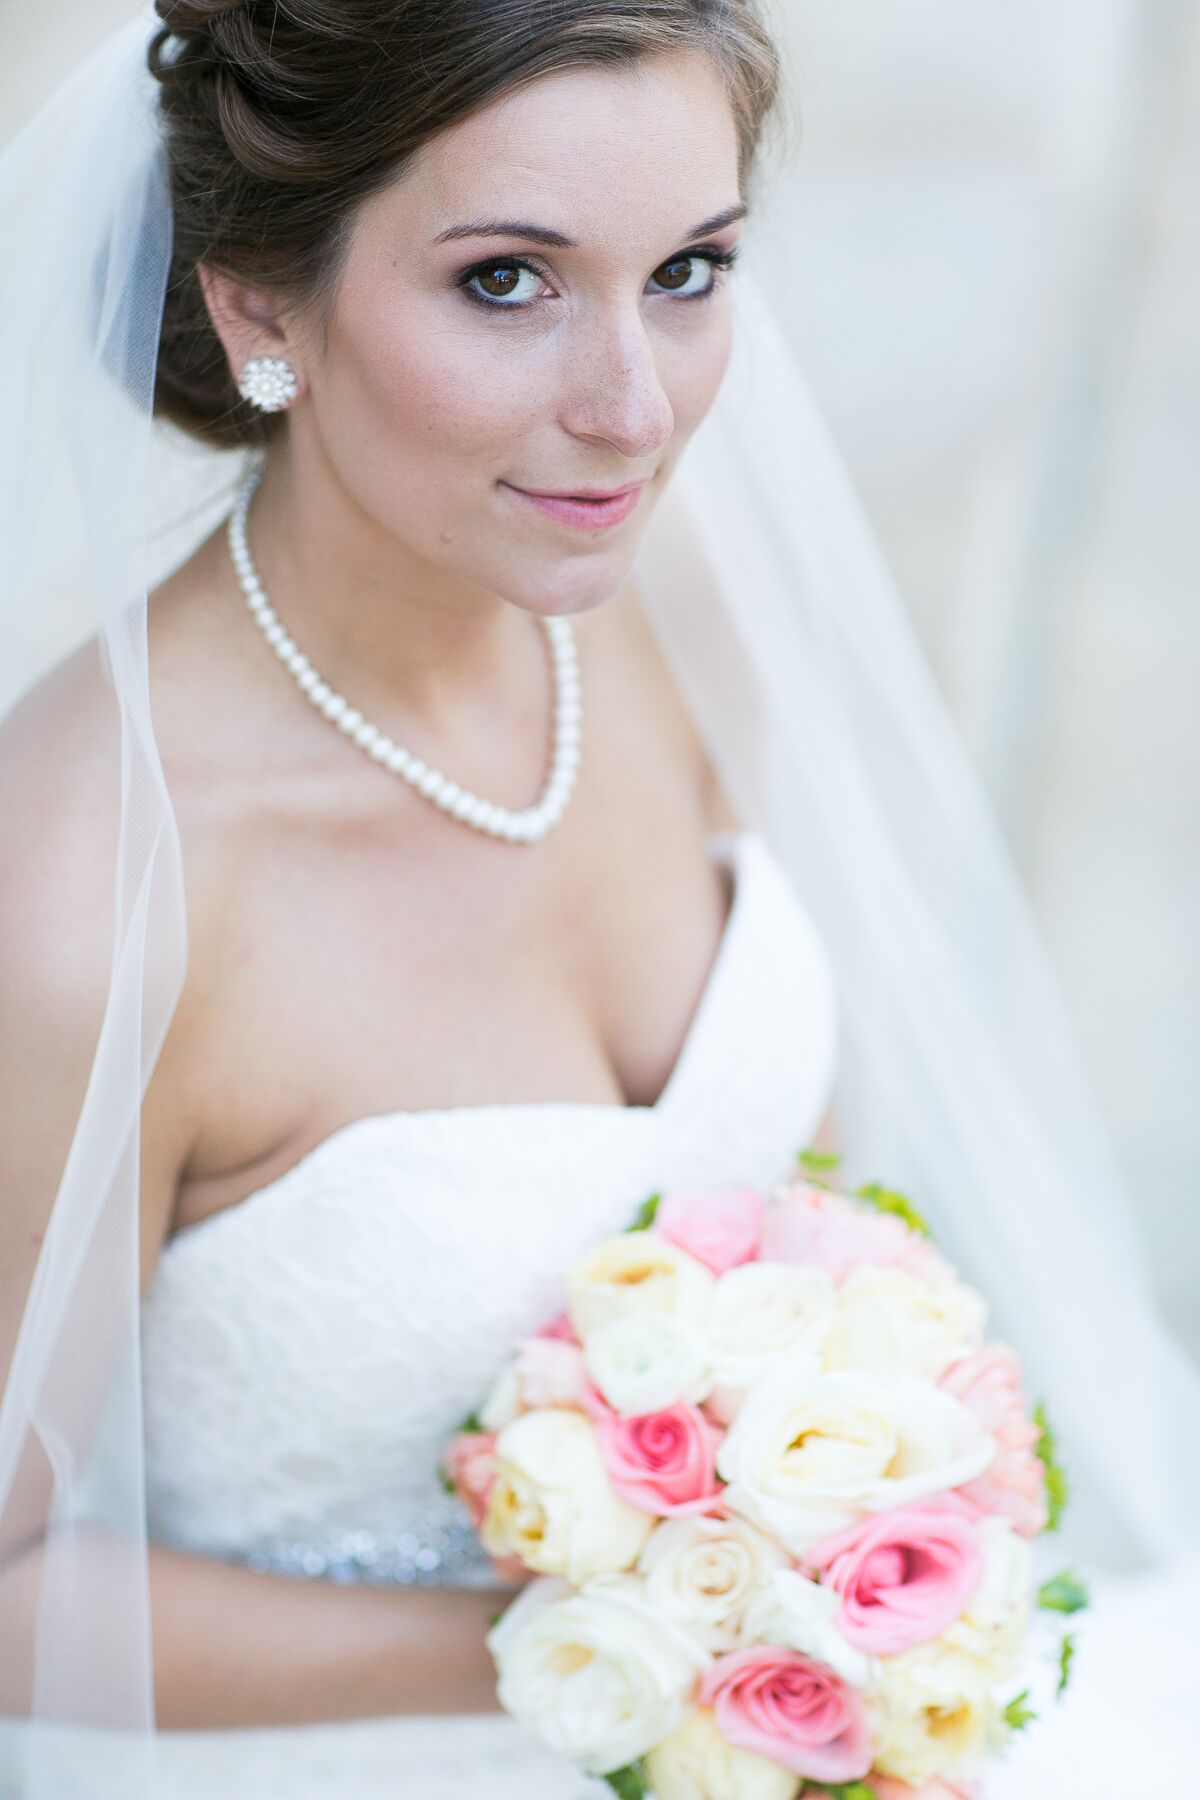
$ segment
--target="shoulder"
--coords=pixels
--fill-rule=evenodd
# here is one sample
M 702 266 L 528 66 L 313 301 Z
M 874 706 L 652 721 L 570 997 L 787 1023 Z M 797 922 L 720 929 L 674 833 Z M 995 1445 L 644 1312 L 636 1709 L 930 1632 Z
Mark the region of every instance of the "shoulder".
M 92 639 L 55 668 L 20 701 L 0 727 L 0 964 L 6 990 L 33 988 L 46 997 L 80 998 L 106 992 L 112 947 L 115 870 L 121 811 L 122 753 L 120 719 L 98 640 Z
M 120 819 L 121 750 L 119 724 L 97 643 L 91 641 L 35 686 L 0 727 L 0 1090 L 5 1124 L 0 1136 L 0 1172 L 5 1252 L 0 1262 L 17 1262 L 41 1239 L 84 1097 L 106 1006 L 113 952 L 116 856 Z
M 0 725 L 0 1094 L 5 1128 L 0 1133 L 0 1192 L 10 1199 L 5 1224 L 25 1246 L 40 1241 L 84 1100 L 108 1002 L 116 940 L 122 821 L 123 750 L 120 714 L 100 643 L 92 638 L 36 684 Z M 167 1110 L 154 1127 L 143 1113 L 143 1248 L 150 1267 L 166 1229 L 180 1148 L 176 1140 L 181 1122 Z

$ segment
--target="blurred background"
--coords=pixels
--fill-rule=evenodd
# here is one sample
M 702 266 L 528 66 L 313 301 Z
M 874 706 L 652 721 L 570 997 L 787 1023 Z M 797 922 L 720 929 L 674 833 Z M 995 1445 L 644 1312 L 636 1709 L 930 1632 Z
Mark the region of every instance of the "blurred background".
M 766 171 L 746 251 L 790 297 L 785 320 L 877 530 L 940 683 L 997 810 L 1044 929 L 1089 1074 L 1152 1249 L 1164 1309 L 1200 1355 L 1200 594 L 1200 6 L 1192 0 L 853 0 L 763 0 L 785 52 L 795 125 L 789 157 Z M 127 0 L 0 0 L 0 143 L 88 50 L 137 9 Z

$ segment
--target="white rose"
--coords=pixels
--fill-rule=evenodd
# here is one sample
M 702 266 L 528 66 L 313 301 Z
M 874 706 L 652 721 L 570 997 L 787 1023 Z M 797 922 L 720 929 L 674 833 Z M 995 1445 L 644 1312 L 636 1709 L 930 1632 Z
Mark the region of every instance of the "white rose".
M 961 1618 L 943 1635 L 943 1641 L 972 1655 L 987 1665 L 992 1679 L 999 1680 L 1015 1672 L 1020 1665 L 1032 1599 L 1033 1577 L 1033 1550 L 1030 1542 L 1015 1532 L 1007 1520 L 991 1516 L 980 1521 L 977 1529 L 984 1556 L 984 1573 Z
M 866 1266 L 853 1271 L 838 1290 L 836 1309 L 823 1352 L 827 1369 L 901 1370 L 936 1381 L 952 1361 L 981 1344 L 987 1305 L 979 1293 L 954 1277 L 933 1285 L 897 1268 Z
M 520 1385 L 518 1368 L 515 1361 L 507 1365 L 494 1382 L 479 1412 L 480 1421 L 486 1431 L 498 1432 L 520 1415 Z
M 620 1499 L 611 1486 L 590 1423 L 583 1415 L 565 1409 L 548 1409 L 524 1414 L 502 1429 L 495 1443 L 496 1477 L 479 1535 L 492 1557 L 518 1556 L 527 1567 L 544 1574 L 562 1574 L 577 1584 L 596 1574 L 628 1568 L 634 1562 L 654 1522 L 651 1516 Z
M 878 1661 L 879 1679 L 866 1701 L 875 1749 L 875 1768 L 918 1789 L 936 1777 L 969 1779 L 978 1772 L 982 1761 L 1000 1743 L 1002 1711 L 989 1690 L 986 1669 L 974 1658 L 938 1640 Z
M 567 1270 L 566 1283 L 569 1316 L 579 1339 L 585 1340 L 590 1332 L 611 1319 L 652 1311 L 671 1313 L 697 1326 L 704 1325 L 714 1281 L 712 1272 L 686 1252 L 650 1231 L 640 1230 L 609 1238 L 580 1258 Z
M 800 1778 L 778 1764 L 756 1754 L 732 1746 L 718 1731 L 711 1709 L 698 1709 L 671 1735 L 650 1751 L 646 1758 L 646 1774 L 656 1800 L 794 1800 L 801 1787 Z
M 712 1374 L 703 1341 L 696 1327 L 673 1313 L 650 1311 L 614 1318 L 591 1329 L 585 1342 L 584 1359 L 588 1372 L 608 1403 L 625 1417 L 704 1399 L 712 1387 Z
M 810 1351 L 814 1373 L 820 1369 L 820 1352 L 834 1315 L 835 1287 L 826 1271 L 802 1265 L 751 1263 L 733 1268 L 717 1280 L 710 1305 L 708 1338 L 723 1419 L 734 1417 L 747 1388 L 768 1362 L 788 1352 Z
M 603 1774 L 639 1758 L 675 1730 L 685 1716 L 697 1676 L 711 1659 L 676 1628 L 658 1618 L 643 1598 L 639 1583 L 627 1577 L 610 1577 L 585 1585 L 577 1594 L 563 1581 L 532 1582 L 510 1607 L 486 1639 L 498 1668 L 497 1696 L 504 1708 L 551 1748 L 594 1774 Z
M 740 1622 L 748 1602 L 774 1570 L 787 1565 L 786 1551 L 747 1521 L 738 1518 L 718 1519 L 692 1516 L 666 1520 L 657 1525 L 641 1550 L 638 1567 L 644 1577 L 647 1598 L 662 1616 L 679 1624 L 710 1650 L 733 1649 L 738 1643 Z
M 753 1597 L 745 1613 L 742 1631 L 745 1641 L 783 1645 L 830 1667 L 849 1684 L 862 1688 L 870 1681 L 875 1661 L 847 1643 L 836 1623 L 842 1603 L 839 1595 L 791 1568 L 781 1568 L 772 1573 L 767 1584 Z
M 717 1453 L 717 1469 L 728 1484 L 724 1502 L 780 1539 L 795 1555 L 802 1555 L 822 1537 L 845 1528 L 862 1515 L 960 1485 L 981 1473 L 995 1456 L 996 1442 L 965 1406 L 930 1383 L 907 1374 L 884 1372 L 811 1374 L 804 1355 L 773 1364 L 756 1380 Z

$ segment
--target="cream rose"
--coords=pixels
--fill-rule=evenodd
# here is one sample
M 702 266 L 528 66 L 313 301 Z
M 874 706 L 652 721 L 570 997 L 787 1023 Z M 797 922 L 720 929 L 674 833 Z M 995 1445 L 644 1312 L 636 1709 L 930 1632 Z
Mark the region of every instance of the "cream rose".
M 627 1504 L 613 1490 L 600 1455 L 592 1425 L 583 1415 L 562 1408 L 524 1414 L 500 1430 L 495 1443 L 496 1476 L 480 1531 L 484 1546 L 493 1557 L 517 1556 L 529 1568 L 540 1573 L 562 1575 L 577 1584 L 597 1574 L 629 1568 L 635 1560 L 654 1522 L 646 1513 Z
M 901 1370 L 935 1381 L 956 1358 L 972 1351 L 981 1343 L 987 1306 L 980 1293 L 955 1278 L 932 1284 L 901 1269 L 869 1266 L 854 1270 L 838 1290 L 836 1307 L 824 1348 L 825 1367 L 830 1370 Z
M 814 1373 L 820 1369 L 820 1353 L 834 1316 L 835 1290 L 831 1277 L 820 1269 L 796 1265 L 747 1263 L 721 1276 L 716 1283 L 709 1311 L 708 1338 L 722 1419 L 733 1418 L 748 1387 L 769 1361 L 785 1353 L 810 1352 Z
M 522 1343 L 513 1359 L 496 1379 L 480 1410 L 480 1420 L 486 1430 L 499 1431 L 526 1409 L 554 1405 L 577 1405 L 586 1382 L 587 1373 L 579 1345 L 559 1339 L 536 1335 Z
M 1031 1544 L 1003 1518 L 982 1518 L 975 1527 L 984 1556 L 984 1573 L 961 1618 L 942 1635 L 942 1641 L 979 1659 L 987 1665 L 992 1679 L 1000 1680 L 1016 1672 L 1020 1665 L 1032 1601 L 1033 1579 L 1033 1552 Z
M 919 1789 L 936 1777 L 969 1779 L 976 1775 L 985 1756 L 998 1747 L 1002 1732 L 1002 1712 L 989 1687 L 987 1666 L 938 1640 L 881 1660 L 878 1680 L 866 1700 L 874 1744 L 876 1769 Z
M 611 1407 L 626 1417 L 662 1410 L 684 1402 L 696 1403 L 704 1399 L 712 1388 L 712 1373 L 702 1337 L 695 1326 L 673 1313 L 648 1311 L 610 1319 L 589 1331 L 583 1354 L 588 1373 Z
M 714 1281 L 711 1271 L 685 1251 L 650 1231 L 633 1231 L 606 1240 L 573 1263 L 566 1274 L 568 1310 L 573 1327 L 582 1341 L 597 1327 L 613 1319 L 651 1311 L 673 1314 L 699 1327 L 705 1320 Z
M 829 1666 L 848 1683 L 861 1689 L 870 1681 L 875 1661 L 848 1644 L 835 1623 L 842 1606 L 841 1597 L 832 1589 L 819 1584 L 792 1568 L 782 1567 L 772 1573 L 767 1583 L 753 1596 L 744 1616 L 742 1635 L 746 1641 L 781 1645 L 799 1652 Z
M 656 1800 L 793 1800 L 802 1787 L 799 1777 L 774 1762 L 728 1743 L 718 1731 L 710 1708 L 693 1710 L 678 1729 L 646 1755 L 646 1774 Z
M 635 1579 L 604 1577 L 574 1593 L 566 1582 L 542 1580 L 527 1587 L 491 1631 L 487 1641 L 498 1668 L 497 1695 L 503 1707 L 549 1747 L 597 1775 L 619 1768 L 645 1754 L 682 1724 L 697 1676 L 710 1660 L 685 1634 L 656 1616 Z
M 666 1520 L 656 1526 L 641 1551 L 637 1567 L 644 1577 L 646 1596 L 661 1616 L 679 1624 L 710 1650 L 733 1649 L 739 1640 L 739 1625 L 748 1602 L 773 1571 L 788 1564 L 785 1550 L 747 1521 L 736 1517 L 720 1519 L 693 1516 Z
M 515 1361 L 508 1364 L 496 1378 L 479 1410 L 479 1418 L 486 1431 L 498 1432 L 518 1417 L 521 1411 L 520 1379 Z
M 772 1364 L 753 1384 L 717 1455 L 717 1471 L 728 1483 L 725 1505 L 758 1523 L 800 1556 L 822 1537 L 844 1529 L 864 1514 L 954 1487 L 980 1473 L 995 1455 L 995 1442 L 966 1407 L 927 1382 L 910 1375 L 889 1372 L 812 1374 L 804 1354 Z

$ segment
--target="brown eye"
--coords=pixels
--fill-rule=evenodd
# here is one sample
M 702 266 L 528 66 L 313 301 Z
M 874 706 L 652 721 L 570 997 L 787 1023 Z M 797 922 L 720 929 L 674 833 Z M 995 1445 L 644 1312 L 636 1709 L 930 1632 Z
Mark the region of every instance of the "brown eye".
M 492 297 L 501 299 L 509 297 L 516 289 L 519 279 L 520 271 L 510 264 L 499 263 L 478 272 L 475 278 Z
M 737 249 L 723 250 L 716 247 L 706 247 L 675 256 L 660 264 L 652 277 L 657 291 L 687 300 L 707 298 L 717 292 L 721 284 L 720 277 L 731 268 L 738 254 Z
M 496 310 L 519 311 L 528 306 L 537 295 L 537 284 L 542 278 L 538 268 L 523 258 L 511 257 L 474 265 L 459 278 L 459 285 L 474 304 Z M 528 277 L 528 286 L 522 291 L 519 285 L 524 277 Z
M 695 260 L 692 256 L 686 256 L 673 259 L 659 266 L 655 273 L 655 278 L 663 286 L 670 290 L 685 286 L 690 278 L 691 267 Z

